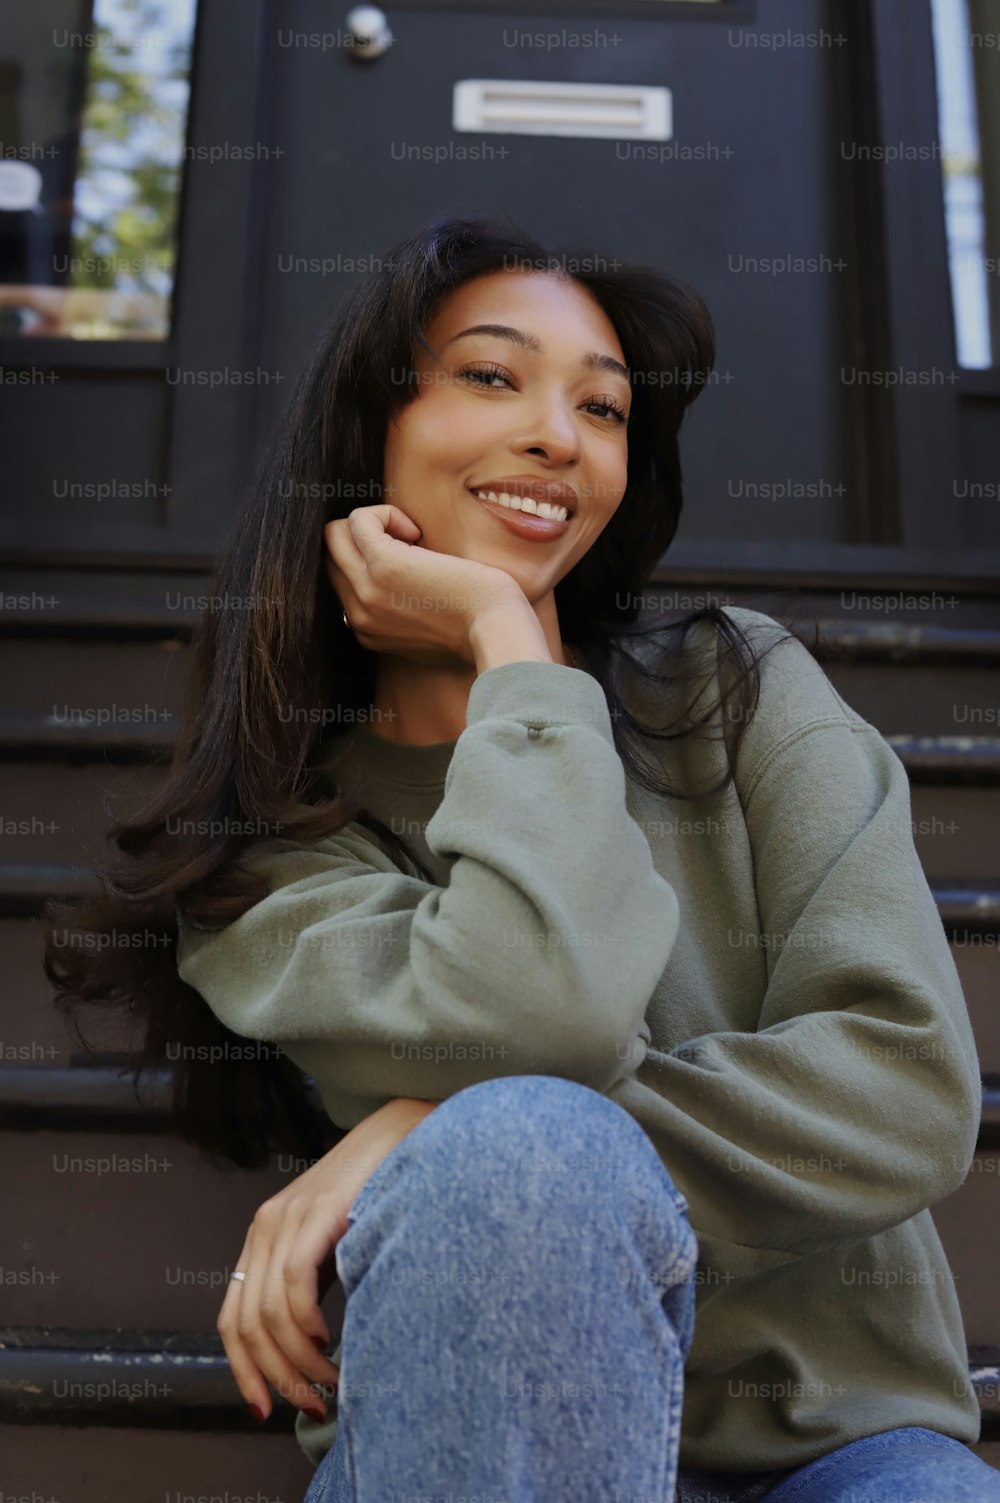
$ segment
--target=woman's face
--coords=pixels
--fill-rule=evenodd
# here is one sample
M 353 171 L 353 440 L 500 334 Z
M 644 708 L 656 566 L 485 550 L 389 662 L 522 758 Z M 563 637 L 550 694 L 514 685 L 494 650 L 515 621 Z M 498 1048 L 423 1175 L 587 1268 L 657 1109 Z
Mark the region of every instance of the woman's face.
M 627 484 L 627 420 L 632 396 L 623 352 L 611 321 L 584 288 L 538 271 L 499 271 L 466 283 L 444 298 L 423 333 L 439 359 L 435 360 L 418 345 L 413 359 L 418 395 L 389 423 L 385 455 L 385 499 L 413 518 L 422 529 L 422 546 L 503 569 L 513 577 L 534 605 L 586 554 L 619 506 Z M 478 500 L 471 489 L 529 493 L 531 481 L 566 486 L 569 521 L 552 536 L 519 537 L 496 513 L 507 508 Z M 486 324 L 512 332 L 465 332 Z

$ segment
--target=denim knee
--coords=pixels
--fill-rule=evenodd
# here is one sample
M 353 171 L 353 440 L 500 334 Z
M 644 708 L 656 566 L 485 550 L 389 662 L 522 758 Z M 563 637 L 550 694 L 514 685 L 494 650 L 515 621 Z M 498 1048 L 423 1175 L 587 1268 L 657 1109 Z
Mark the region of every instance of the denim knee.
M 458 1221 L 474 1216 L 522 1215 L 533 1201 L 544 1205 L 553 1214 L 558 1206 L 568 1216 L 625 1207 L 632 1223 L 664 1229 L 666 1223 L 678 1223 L 673 1239 L 685 1256 L 698 1248 L 687 1218 L 687 1202 L 665 1168 L 647 1134 L 631 1115 L 603 1094 L 572 1080 L 548 1074 L 494 1077 L 462 1089 L 438 1105 L 383 1161 L 357 1197 L 347 1219 L 354 1221 L 369 1199 L 388 1189 L 411 1167 L 430 1193 L 438 1219 L 453 1207 Z M 419 1196 L 415 1196 L 414 1214 L 419 1215 Z
M 465 1466 L 482 1496 L 508 1495 L 487 1470 L 510 1471 L 511 1496 L 586 1496 L 580 1448 L 593 1435 L 585 1469 L 618 1479 L 637 1478 L 630 1496 L 661 1497 L 677 1446 L 684 1365 L 692 1337 L 696 1244 L 682 1202 L 648 1136 L 632 1116 L 603 1094 L 563 1077 L 521 1074 L 479 1081 L 439 1103 L 383 1160 L 357 1197 L 337 1249 L 337 1269 L 347 1296 L 338 1413 L 346 1444 L 363 1448 L 370 1496 L 388 1496 L 375 1486 L 382 1446 L 392 1448 L 392 1470 L 452 1481 L 456 1466 Z M 394 1385 L 385 1404 L 373 1401 L 383 1383 Z M 537 1490 L 529 1484 L 533 1468 L 547 1477 Z M 609 1440 L 600 1429 L 609 1416 Z
M 525 1182 L 548 1179 L 555 1194 L 568 1175 L 589 1186 L 596 1195 L 606 1194 L 620 1187 L 641 1184 L 654 1193 L 667 1192 L 678 1210 L 687 1213 L 687 1202 L 670 1177 L 646 1133 L 631 1115 L 602 1093 L 572 1080 L 557 1076 L 532 1074 L 491 1078 L 461 1090 L 440 1104 L 421 1125 L 423 1154 L 431 1158 L 440 1151 L 451 1166 L 487 1174 L 498 1183 L 514 1172 Z M 460 1140 L 470 1156 L 465 1164 L 455 1165 L 455 1141 Z

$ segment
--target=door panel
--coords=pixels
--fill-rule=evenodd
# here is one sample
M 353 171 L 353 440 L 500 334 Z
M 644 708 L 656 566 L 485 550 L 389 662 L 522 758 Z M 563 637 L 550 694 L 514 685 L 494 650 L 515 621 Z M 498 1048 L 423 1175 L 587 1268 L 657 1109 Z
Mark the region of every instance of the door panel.
M 833 45 L 790 54 L 738 45 L 745 27 L 678 18 L 670 4 L 645 7 L 645 20 L 612 10 L 583 22 L 569 14 L 483 12 L 391 14 L 395 44 L 376 62 L 296 39 L 330 33 L 330 7 L 321 0 L 296 0 L 282 9 L 282 38 L 272 75 L 282 155 L 270 177 L 274 194 L 265 232 L 265 368 L 294 371 L 356 276 L 355 270 L 434 213 L 505 213 L 547 241 L 666 268 L 698 286 L 717 320 L 718 369 L 687 420 L 684 445 L 688 506 L 682 537 L 848 541 L 851 516 L 844 389 L 846 271 L 850 252 L 838 207 L 845 165 L 830 143 L 839 137 L 832 118 L 843 49 Z M 452 101 L 455 82 L 470 78 L 661 85 L 671 90 L 675 138 L 662 142 L 453 131 Z M 754 31 L 828 31 L 828 7 L 819 0 L 760 0 Z M 604 46 L 533 45 L 525 37 L 605 35 Z M 273 388 L 260 392 L 261 428 L 274 414 L 282 394 Z

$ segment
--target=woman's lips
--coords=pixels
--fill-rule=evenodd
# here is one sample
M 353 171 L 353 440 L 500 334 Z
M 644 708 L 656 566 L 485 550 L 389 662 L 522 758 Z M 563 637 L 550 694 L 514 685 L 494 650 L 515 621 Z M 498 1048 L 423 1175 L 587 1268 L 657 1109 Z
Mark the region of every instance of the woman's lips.
M 570 519 L 554 520 L 506 508 L 499 503 L 486 501 L 470 491 L 470 495 L 482 508 L 495 517 L 516 535 L 534 541 L 552 540 L 561 536 L 568 530 Z

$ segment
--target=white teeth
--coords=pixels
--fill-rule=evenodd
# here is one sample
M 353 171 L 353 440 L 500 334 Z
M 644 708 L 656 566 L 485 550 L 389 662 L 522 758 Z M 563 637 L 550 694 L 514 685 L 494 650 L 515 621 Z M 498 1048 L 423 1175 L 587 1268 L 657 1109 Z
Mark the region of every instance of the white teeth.
M 497 503 L 510 509 L 536 515 L 546 519 L 561 521 L 567 520 L 569 516 L 568 508 L 558 504 L 543 502 L 537 502 L 531 497 L 524 497 L 503 492 L 497 493 L 492 491 L 478 490 L 473 492 L 482 499 Z

